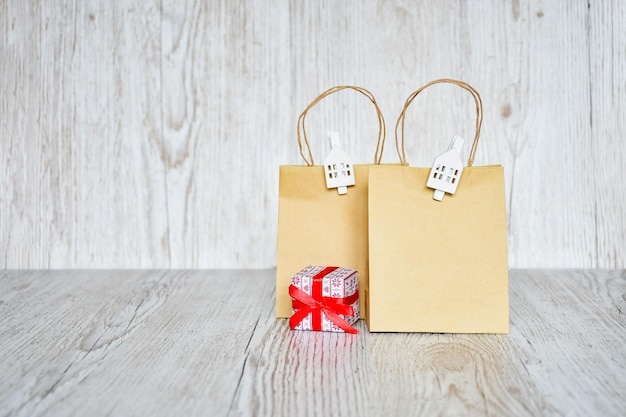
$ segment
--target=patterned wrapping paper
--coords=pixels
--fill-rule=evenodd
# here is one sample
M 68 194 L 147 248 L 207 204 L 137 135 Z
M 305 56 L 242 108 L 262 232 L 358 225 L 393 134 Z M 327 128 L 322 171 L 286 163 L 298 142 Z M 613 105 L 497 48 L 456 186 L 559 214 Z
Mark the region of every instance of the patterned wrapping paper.
M 303 330 L 319 330 L 324 331 L 357 333 L 356 329 L 351 327 L 359 318 L 358 279 L 358 272 L 349 268 L 314 266 L 308 266 L 292 276 L 291 281 L 290 294 L 294 287 L 312 297 L 317 302 L 311 304 L 295 299 L 292 293 L 293 314 L 290 324 L 292 329 Z M 297 314 L 302 307 L 309 310 L 308 314 L 299 321 Z M 351 306 L 352 314 L 342 314 L 341 310 L 350 310 Z M 346 321 L 342 325 L 341 321 Z

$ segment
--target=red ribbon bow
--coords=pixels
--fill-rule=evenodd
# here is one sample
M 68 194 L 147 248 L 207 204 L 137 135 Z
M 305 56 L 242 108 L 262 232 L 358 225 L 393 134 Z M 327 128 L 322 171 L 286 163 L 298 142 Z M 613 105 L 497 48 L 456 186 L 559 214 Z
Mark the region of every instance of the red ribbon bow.
M 321 330 L 322 311 L 327 318 L 347 333 L 355 334 L 359 332 L 341 317 L 338 315 L 350 316 L 354 316 L 354 311 L 351 305 L 358 300 L 358 291 L 350 297 L 342 298 L 322 297 L 322 280 L 324 276 L 338 268 L 329 266 L 313 277 L 312 296 L 306 293 L 293 285 L 289 286 L 289 293 L 293 300 L 293 307 L 296 310 L 290 319 L 290 326 L 293 330 L 310 312 L 312 315 L 312 328 L 315 330 Z

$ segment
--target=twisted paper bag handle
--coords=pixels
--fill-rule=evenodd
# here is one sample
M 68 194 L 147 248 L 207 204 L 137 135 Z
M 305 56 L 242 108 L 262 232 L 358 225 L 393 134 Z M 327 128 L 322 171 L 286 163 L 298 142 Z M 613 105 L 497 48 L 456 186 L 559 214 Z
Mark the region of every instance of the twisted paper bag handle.
M 300 154 L 308 166 L 315 165 L 305 127 L 305 121 L 308 111 L 324 98 L 336 92 L 347 89 L 351 89 L 364 95 L 372 102 L 375 107 L 379 124 L 379 130 L 377 144 L 374 159 L 374 164 L 380 164 L 384 147 L 386 132 L 386 125 L 381 111 L 372 93 L 366 89 L 361 87 L 348 85 L 339 86 L 333 87 L 320 94 L 317 98 L 312 101 L 299 116 L 297 126 L 297 137 Z M 306 147 L 306 155 L 304 149 Z
M 470 92 L 474 99 L 476 107 L 476 129 L 474 139 L 469 156 L 467 166 L 472 167 L 480 135 L 483 118 L 482 100 L 478 92 L 470 85 L 462 81 L 447 78 L 434 80 L 423 86 L 409 95 L 399 116 L 396 123 L 395 129 L 396 149 L 402 165 L 409 165 L 406 161 L 405 146 L 405 117 L 407 109 L 419 93 L 432 85 L 440 83 L 448 83 L 456 85 Z M 398 128 L 401 124 L 401 145 L 398 140 Z

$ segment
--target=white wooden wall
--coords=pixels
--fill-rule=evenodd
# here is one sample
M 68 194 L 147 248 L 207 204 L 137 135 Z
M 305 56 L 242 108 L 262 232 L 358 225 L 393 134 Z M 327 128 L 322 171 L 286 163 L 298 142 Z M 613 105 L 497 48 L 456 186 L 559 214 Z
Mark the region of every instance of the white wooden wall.
M 253 268 L 274 266 L 277 216 L 278 165 L 300 163 L 295 134 L 297 115 L 318 93 L 337 84 L 356 84 L 372 90 L 381 105 L 389 130 L 383 161 L 396 162 L 392 127 L 408 93 L 436 77 L 462 78 L 478 89 L 484 100 L 485 118 L 476 164 L 502 163 L 506 169 L 510 267 L 624 267 L 626 263 L 626 2 L 619 0 L 538 1 L 534 0 L 436 1 L 387 0 L 369 1 L 210 1 L 0 0 L 0 268 Z M 435 86 L 416 99 L 408 115 L 408 154 L 411 165 L 430 165 L 433 156 L 446 147 L 453 133 L 473 137 L 473 103 L 468 93 L 450 86 Z M 371 104 L 357 93 L 342 92 L 325 100 L 309 114 L 308 125 L 318 161 L 326 151 L 325 130 L 339 129 L 346 147 L 360 163 L 373 159 L 377 123 Z

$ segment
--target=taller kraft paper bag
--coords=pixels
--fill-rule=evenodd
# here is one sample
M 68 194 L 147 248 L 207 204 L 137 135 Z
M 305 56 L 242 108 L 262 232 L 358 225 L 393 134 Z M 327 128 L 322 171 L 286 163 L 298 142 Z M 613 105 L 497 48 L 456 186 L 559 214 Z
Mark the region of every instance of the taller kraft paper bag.
M 482 122 L 482 104 L 479 95 L 470 85 L 454 80 L 434 80 L 409 96 L 396 125 L 402 123 L 402 143 L 397 148 L 403 166 L 383 166 L 371 167 L 369 173 L 369 279 L 366 297 L 368 326 L 370 331 L 381 332 L 509 333 L 508 273 L 504 178 L 503 166 L 472 166 Z M 407 166 L 404 150 L 404 119 L 407 107 L 424 88 L 440 82 L 453 83 L 471 92 L 475 100 L 477 113 L 476 134 L 470 155 L 468 166 L 464 168 L 455 195 L 446 194 L 442 201 L 433 200 L 433 189 L 425 187 L 431 168 L 416 168 Z
M 328 189 L 326 185 L 324 167 L 315 165 L 304 125 L 307 112 L 321 100 L 331 94 L 346 89 L 352 89 L 366 96 L 374 105 L 379 123 L 378 139 L 373 164 L 380 164 L 384 146 L 385 132 L 385 123 L 379 107 L 372 93 L 360 87 L 350 86 L 338 86 L 330 89 L 321 94 L 303 111 L 298 120 L 297 136 L 301 155 L 307 166 L 280 166 L 279 186 L 278 229 L 276 285 L 276 314 L 278 318 L 292 316 L 292 300 L 288 293 L 291 276 L 308 265 L 338 266 L 357 270 L 359 277 L 359 298 L 363 301 L 365 284 L 368 274 L 368 170 L 371 165 L 353 165 L 356 184 L 347 188 L 347 194 L 339 195 L 336 188 Z M 366 316 L 362 301 L 359 308 L 361 317 Z

